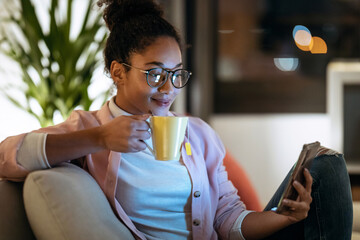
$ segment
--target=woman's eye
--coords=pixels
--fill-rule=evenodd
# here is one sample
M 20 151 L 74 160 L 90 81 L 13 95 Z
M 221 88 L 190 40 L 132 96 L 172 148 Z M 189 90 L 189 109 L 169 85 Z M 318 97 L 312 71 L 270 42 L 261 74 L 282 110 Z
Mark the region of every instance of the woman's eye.
M 161 75 L 161 74 L 163 70 L 161 69 L 151 69 L 153 70 L 149 70 L 149 74 L 152 74 L 153 76 L 160 75 Z

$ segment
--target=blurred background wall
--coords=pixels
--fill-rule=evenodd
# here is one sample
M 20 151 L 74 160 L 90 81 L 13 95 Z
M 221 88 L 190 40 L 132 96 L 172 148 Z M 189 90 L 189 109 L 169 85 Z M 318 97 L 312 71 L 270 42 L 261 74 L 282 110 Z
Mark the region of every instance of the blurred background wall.
M 342 74 L 348 70 L 347 65 L 359 63 L 360 51 L 360 3 L 356 1 L 343 1 L 333 0 L 329 1 L 235 0 L 200 0 L 188 4 L 194 8 L 193 20 L 196 24 L 188 34 L 193 34 L 188 39 L 193 47 L 191 67 L 195 73 L 189 89 L 190 112 L 207 120 L 220 135 L 225 145 L 249 174 L 261 199 L 262 203 L 266 204 L 280 183 L 297 159 L 303 144 L 319 140 L 322 145 L 344 152 L 344 141 L 348 139 L 347 145 L 352 146 L 357 155 L 346 152 L 345 157 L 351 158 L 349 170 L 353 186 L 358 186 L 360 156 L 359 152 L 360 120 L 357 116 L 358 100 L 354 98 L 348 102 L 347 118 L 355 121 L 348 127 L 344 126 L 345 121 L 338 122 L 334 121 L 334 115 L 344 120 L 343 111 L 345 94 L 337 95 L 328 90 L 332 88 L 328 83 L 331 62 L 343 62 L 346 70 L 340 70 L 334 82 L 344 82 Z M 321 38 L 327 47 L 318 50 L 302 47 L 296 31 L 299 27 L 306 30 L 301 32 L 308 35 L 309 39 Z M 360 64 L 351 69 L 351 85 L 360 86 Z M 348 137 L 342 130 L 351 128 L 354 135 Z M 343 91 L 344 85 L 338 84 L 339 93 Z M 334 102 L 338 102 L 337 110 L 333 111 Z M 353 94 L 360 97 L 360 91 Z

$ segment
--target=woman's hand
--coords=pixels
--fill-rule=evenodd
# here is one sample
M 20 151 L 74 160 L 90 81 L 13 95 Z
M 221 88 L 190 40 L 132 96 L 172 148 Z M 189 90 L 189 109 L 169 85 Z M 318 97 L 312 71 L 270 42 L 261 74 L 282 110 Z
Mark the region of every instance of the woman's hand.
M 286 215 L 291 223 L 295 223 L 300 221 L 306 218 L 310 209 L 310 205 L 312 201 L 311 193 L 311 189 L 313 180 L 311 175 L 308 169 L 304 169 L 303 173 L 306 181 L 305 184 L 305 188 L 303 185 L 296 181 L 292 184 L 297 191 L 299 195 L 296 201 L 290 200 L 288 199 L 284 199 L 283 202 L 284 205 L 290 208 L 290 210 L 282 212 L 281 213 L 282 215 Z
M 108 123 L 101 126 L 100 129 L 100 133 L 102 145 L 107 149 L 118 152 L 134 152 L 141 151 L 146 149 L 146 145 L 143 141 L 150 138 L 149 125 L 146 121 L 151 115 L 145 114 L 146 115 L 122 116 L 117 117 Z
M 272 211 L 256 212 L 252 212 L 247 215 L 244 219 L 242 225 L 242 232 L 245 239 L 261 239 L 266 237 L 292 224 L 300 221 L 306 218 L 310 209 L 310 205 L 312 201 L 311 192 L 311 188 L 313 179 L 312 178 L 309 171 L 306 169 L 304 171 L 305 181 L 306 179 L 305 187 L 298 183 L 294 183 L 295 188 L 299 194 L 298 199 L 294 201 L 287 199 L 283 204 L 291 208 L 289 209 L 291 210 L 282 212 L 279 214 Z

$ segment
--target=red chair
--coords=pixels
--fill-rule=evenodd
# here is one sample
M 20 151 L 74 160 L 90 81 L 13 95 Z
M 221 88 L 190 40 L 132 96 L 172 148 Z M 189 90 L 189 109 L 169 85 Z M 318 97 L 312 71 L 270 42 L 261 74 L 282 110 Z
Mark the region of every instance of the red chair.
M 248 210 L 260 211 L 264 210 L 261 204 L 258 196 L 255 190 L 246 173 L 240 164 L 231 156 L 229 152 L 227 152 L 224 161 L 224 165 L 228 173 L 228 177 L 232 182 L 237 189 L 238 190 L 238 194 L 243 202 L 244 202 Z

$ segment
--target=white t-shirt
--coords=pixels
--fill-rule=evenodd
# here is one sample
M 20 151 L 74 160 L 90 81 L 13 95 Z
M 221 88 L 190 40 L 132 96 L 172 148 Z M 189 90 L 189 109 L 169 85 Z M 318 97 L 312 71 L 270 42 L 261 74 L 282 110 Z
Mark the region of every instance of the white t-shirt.
M 191 211 L 191 200 L 192 184 L 186 167 L 181 159 L 177 159 L 166 161 L 162 161 L 156 160 L 149 149 L 134 153 L 122 153 L 120 166 L 118 172 L 118 180 L 116 194 L 116 198 L 122 207 L 139 231 L 143 232 L 147 239 L 190 239 L 192 222 Z M 115 117 L 122 115 L 131 115 L 118 108 L 112 98 L 109 104 L 110 112 Z M 146 140 L 146 142 L 152 149 L 152 138 Z

